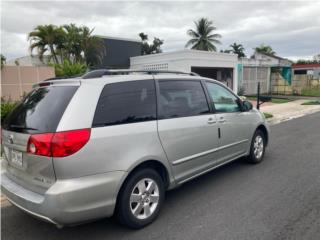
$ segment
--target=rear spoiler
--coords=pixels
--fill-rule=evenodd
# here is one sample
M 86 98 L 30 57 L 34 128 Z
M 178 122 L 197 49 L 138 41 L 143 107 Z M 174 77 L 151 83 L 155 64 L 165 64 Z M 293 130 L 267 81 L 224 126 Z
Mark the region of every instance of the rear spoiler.
M 34 88 L 49 86 L 79 86 L 81 85 L 80 78 L 71 78 L 69 79 L 59 79 L 58 81 L 55 79 L 47 79 L 43 81 L 33 85 L 31 86 Z

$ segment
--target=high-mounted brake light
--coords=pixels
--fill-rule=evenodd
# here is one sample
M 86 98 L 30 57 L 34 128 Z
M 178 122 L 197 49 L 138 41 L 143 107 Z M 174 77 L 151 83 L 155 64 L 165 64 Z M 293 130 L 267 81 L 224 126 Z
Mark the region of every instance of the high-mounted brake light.
M 91 129 L 79 129 L 81 130 L 63 131 L 65 132 L 49 133 L 37 134 L 31 135 L 29 139 L 27 148 L 27 152 L 31 154 L 52 157 L 64 157 L 69 156 L 75 153 L 81 149 L 88 141 L 90 137 Z

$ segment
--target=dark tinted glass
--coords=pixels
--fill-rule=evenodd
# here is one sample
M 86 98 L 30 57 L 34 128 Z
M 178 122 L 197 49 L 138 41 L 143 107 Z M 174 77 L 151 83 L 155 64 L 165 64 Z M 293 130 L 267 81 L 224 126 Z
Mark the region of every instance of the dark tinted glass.
M 115 83 L 106 85 L 103 90 L 100 97 L 95 114 L 93 124 L 94 127 L 101 126 L 106 126 L 110 125 L 131 123 L 145 121 L 156 120 L 156 104 L 155 85 L 153 80 L 142 80 L 138 81 Z
M 205 94 L 201 85 L 200 81 L 189 81 L 179 80 L 175 81 L 170 80 L 170 81 L 159 81 L 160 95 L 160 110 L 159 117 L 164 118 L 184 117 L 189 116 L 199 115 L 209 113 L 209 108 L 206 99 Z
M 46 87 L 34 89 L 31 93 L 29 93 L 26 97 L 13 111 L 4 122 L 4 128 L 8 130 L 20 132 L 36 133 L 49 132 L 55 132 L 58 124 L 70 100 L 74 94 L 78 87 L 74 86 L 56 86 L 54 87 Z

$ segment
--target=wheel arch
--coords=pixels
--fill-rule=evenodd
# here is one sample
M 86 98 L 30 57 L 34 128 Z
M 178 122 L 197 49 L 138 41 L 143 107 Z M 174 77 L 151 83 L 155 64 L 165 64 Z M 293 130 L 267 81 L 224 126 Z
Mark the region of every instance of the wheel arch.
M 119 196 L 119 194 L 130 177 L 137 171 L 139 171 L 139 169 L 148 168 L 154 169 L 160 176 L 164 183 L 165 189 L 168 189 L 172 181 L 170 178 L 170 175 L 169 170 L 161 161 L 150 159 L 151 160 L 146 160 L 142 162 L 138 163 L 130 168 L 127 175 L 123 181 L 122 182 L 119 189 L 118 194 Z
M 262 131 L 265 137 L 266 142 L 266 146 L 268 145 L 269 139 L 269 133 L 265 125 L 261 124 L 256 128 L 256 132 L 258 130 Z

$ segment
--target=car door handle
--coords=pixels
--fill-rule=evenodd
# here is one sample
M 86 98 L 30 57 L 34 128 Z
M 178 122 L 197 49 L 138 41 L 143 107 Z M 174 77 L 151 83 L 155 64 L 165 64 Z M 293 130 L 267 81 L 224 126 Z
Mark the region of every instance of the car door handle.
M 220 118 L 219 118 L 218 122 L 221 123 L 223 123 L 227 121 L 222 117 Z
M 208 120 L 208 124 L 212 124 L 217 122 L 216 121 L 215 118 L 211 118 L 211 116 Z

